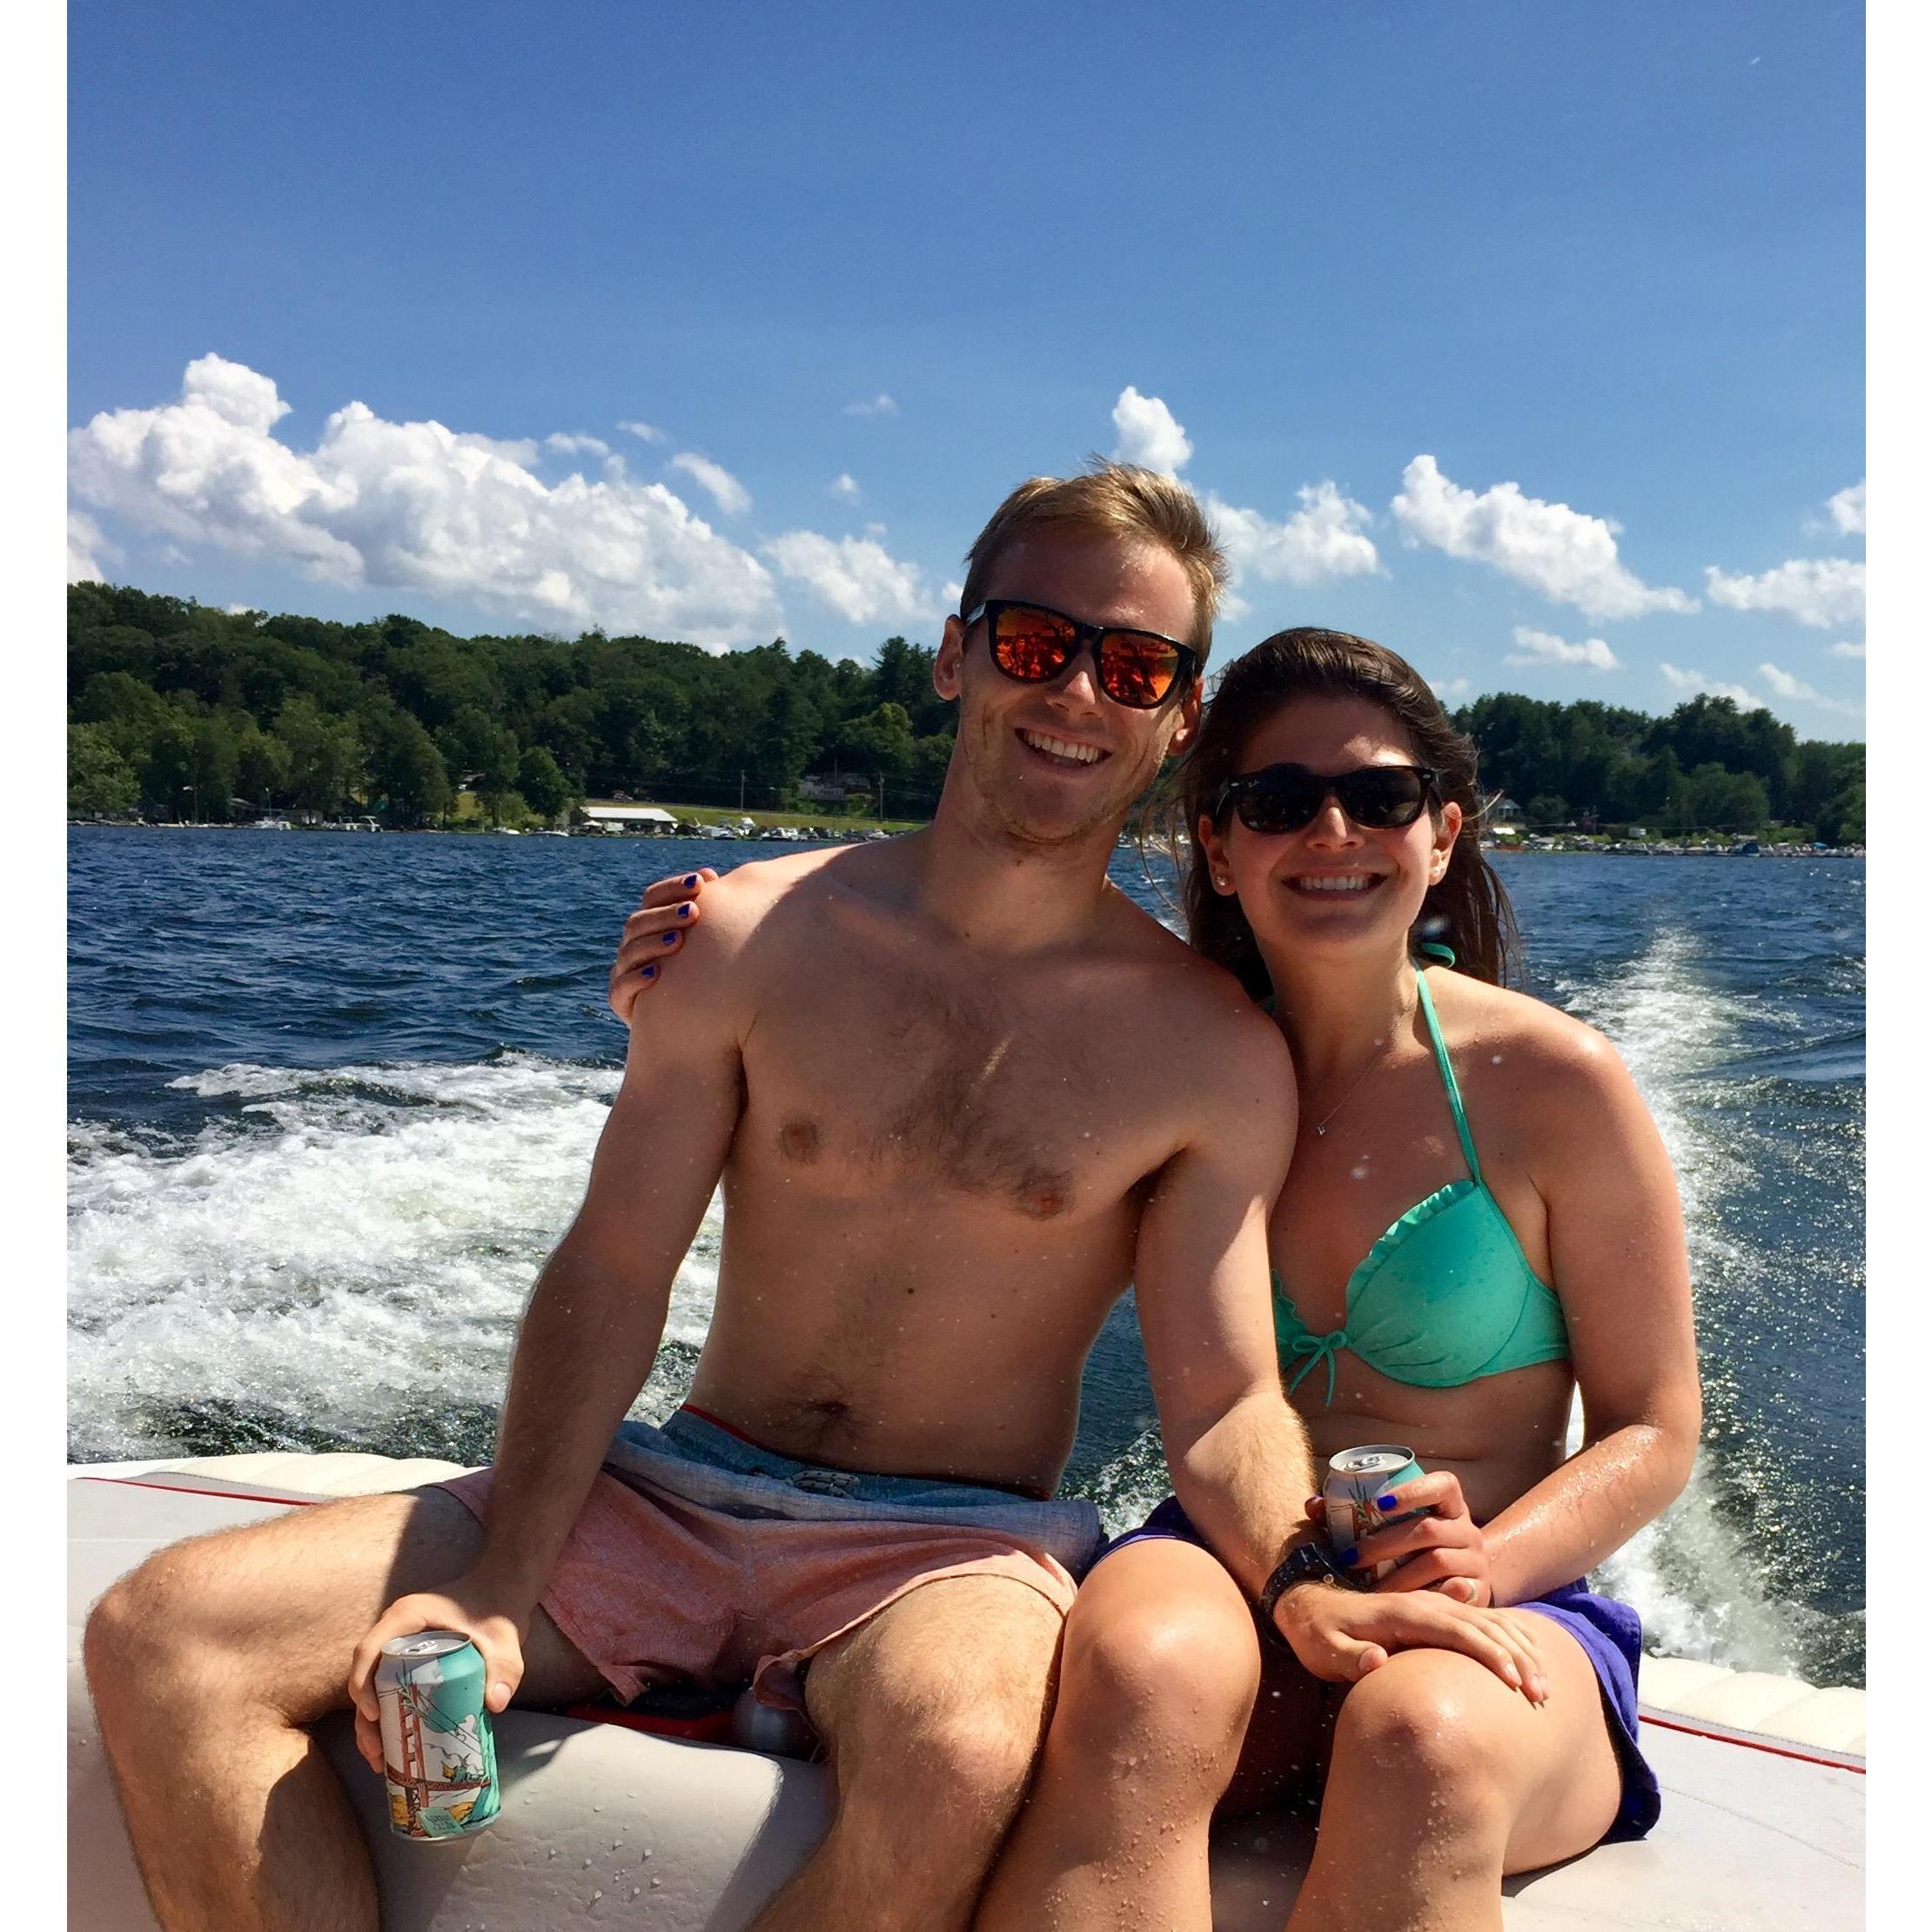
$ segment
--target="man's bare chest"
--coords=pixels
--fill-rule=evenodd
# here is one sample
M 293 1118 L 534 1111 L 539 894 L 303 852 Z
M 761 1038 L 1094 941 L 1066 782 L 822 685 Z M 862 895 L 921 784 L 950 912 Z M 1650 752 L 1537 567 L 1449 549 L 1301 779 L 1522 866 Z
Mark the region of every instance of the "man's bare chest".
M 1172 1148 L 1175 1110 L 1171 1090 L 1123 1037 L 1104 1038 L 1101 1016 L 1083 1010 L 1075 989 L 1015 988 L 963 972 L 856 952 L 826 961 L 810 990 L 761 1014 L 745 1050 L 746 1103 L 735 1155 L 808 1191 L 873 1197 L 907 1191 L 976 1199 L 1036 1223 L 1076 1218 L 1112 1209 Z

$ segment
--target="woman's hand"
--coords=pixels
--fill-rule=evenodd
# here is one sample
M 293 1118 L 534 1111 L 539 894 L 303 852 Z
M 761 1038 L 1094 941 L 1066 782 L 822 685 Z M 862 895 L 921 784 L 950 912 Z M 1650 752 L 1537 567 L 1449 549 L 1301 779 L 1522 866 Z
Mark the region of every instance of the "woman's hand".
M 1390 1506 L 1379 1513 L 1390 1519 L 1390 1526 L 1363 1539 L 1350 1560 L 1350 1567 L 1367 1571 L 1382 1563 L 1395 1562 L 1398 1567 L 1370 1586 L 1377 1593 L 1399 1593 L 1430 1588 L 1466 1605 L 1486 1608 L 1494 1601 L 1489 1554 L 1483 1531 L 1472 1518 L 1458 1478 L 1448 1471 L 1437 1471 L 1410 1480 L 1377 1499 Z M 1307 1515 L 1318 1525 L 1326 1521 L 1319 1497 L 1306 1505 Z M 1401 1519 L 1420 1511 L 1412 1521 Z
M 1533 1616 L 1465 1606 L 1424 1589 L 1392 1595 L 1350 1589 L 1331 1583 L 1305 1583 L 1285 1591 L 1274 1607 L 1275 1628 L 1305 1668 L 1322 1681 L 1352 1683 L 1387 1661 L 1392 1651 L 1430 1647 L 1459 1652 L 1485 1666 L 1533 1704 L 1544 1702 L 1549 1692 Z
M 705 883 L 719 876 L 714 868 L 704 867 L 695 871 L 660 879 L 647 888 L 637 910 L 627 918 L 620 947 L 609 973 L 607 1000 L 617 1018 L 629 1024 L 637 1000 L 657 982 L 666 963 L 681 949 L 683 936 L 702 916 L 698 902 Z

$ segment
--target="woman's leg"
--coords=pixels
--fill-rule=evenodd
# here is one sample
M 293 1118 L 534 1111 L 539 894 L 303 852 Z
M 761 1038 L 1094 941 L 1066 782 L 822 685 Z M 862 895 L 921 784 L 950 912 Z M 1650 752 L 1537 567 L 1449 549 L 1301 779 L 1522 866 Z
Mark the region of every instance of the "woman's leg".
M 1315 1854 L 1288 1922 L 1295 1932 L 1499 1932 L 1501 1878 L 1580 1853 L 1597 1841 L 1616 1817 L 1622 1779 L 1594 1671 L 1580 1644 L 1552 1620 L 1536 1617 L 1533 1630 L 1546 1660 L 1550 1698 L 1536 1707 L 1469 1657 L 1434 1649 L 1401 1652 L 1347 1690 L 1337 1719 Z
M 1207 1825 L 1238 1759 L 1259 1676 L 1259 1642 L 1251 1612 L 1219 1560 L 1199 1546 L 1164 1537 L 1132 1544 L 1108 1557 L 1084 1580 L 1065 1627 L 1057 1702 L 1030 1795 L 980 1903 L 976 1932 L 1028 1932 L 1049 1923 L 1059 1932 L 1208 1932 L 1211 1922 L 1207 1865 Z

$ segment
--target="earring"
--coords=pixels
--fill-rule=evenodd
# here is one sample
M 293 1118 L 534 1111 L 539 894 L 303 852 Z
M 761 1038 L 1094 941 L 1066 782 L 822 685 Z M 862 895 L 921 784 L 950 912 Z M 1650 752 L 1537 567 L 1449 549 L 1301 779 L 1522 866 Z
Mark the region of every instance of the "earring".
M 1224 875 L 1216 875 L 1214 881 L 1217 889 L 1224 891 L 1227 889 L 1229 882 L 1228 879 Z

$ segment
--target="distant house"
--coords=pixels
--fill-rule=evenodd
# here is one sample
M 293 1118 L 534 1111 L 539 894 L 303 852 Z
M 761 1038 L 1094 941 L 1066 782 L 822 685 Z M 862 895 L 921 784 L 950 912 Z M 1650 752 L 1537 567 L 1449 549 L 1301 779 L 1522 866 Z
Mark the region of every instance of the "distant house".
M 870 788 L 863 778 L 820 775 L 808 775 L 799 780 L 796 788 L 799 798 L 803 801 L 843 803 L 852 792 L 867 793 Z
M 623 805 L 587 805 L 581 808 L 583 816 L 594 830 L 613 833 L 669 831 L 676 822 L 672 814 L 659 808 Z
M 1513 799 L 1506 796 L 1497 801 L 1492 808 L 1491 816 L 1495 821 L 1521 820 L 1524 815 L 1524 807 Z

